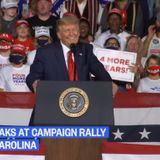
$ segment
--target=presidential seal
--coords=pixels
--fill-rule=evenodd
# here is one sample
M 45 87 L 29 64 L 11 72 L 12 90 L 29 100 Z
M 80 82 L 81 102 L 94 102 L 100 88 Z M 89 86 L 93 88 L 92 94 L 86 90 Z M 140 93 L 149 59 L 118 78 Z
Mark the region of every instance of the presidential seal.
M 79 117 L 83 115 L 88 110 L 89 104 L 89 99 L 87 95 L 83 90 L 79 88 L 73 87 L 74 88 L 69 88 L 62 92 L 62 93 L 59 98 L 59 105 L 61 110 L 66 116 L 71 117 Z

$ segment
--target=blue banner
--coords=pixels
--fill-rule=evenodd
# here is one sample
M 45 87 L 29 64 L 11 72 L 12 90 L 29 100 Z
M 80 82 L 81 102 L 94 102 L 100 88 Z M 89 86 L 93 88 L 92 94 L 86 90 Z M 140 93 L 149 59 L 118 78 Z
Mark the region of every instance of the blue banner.
M 39 150 L 39 140 L 15 140 L 11 139 L 13 140 L 2 139 L 1 141 L 0 139 L 0 150 L 12 150 L 17 151 L 15 150 L 23 151 L 30 150 L 34 151 Z
M 115 0 L 99 0 L 102 5 L 104 5 L 108 3 L 109 2 L 113 2 Z
M 49 127 L 45 127 L 41 126 L 43 127 L 0 127 L 0 139 L 7 138 L 108 138 L 109 136 L 109 127 L 104 127 L 96 126 L 98 127 L 88 126 L 71 126 Z
M 64 0 L 55 0 L 52 10 L 52 14 L 53 12 L 55 15 L 59 15 L 60 14 L 61 6 L 62 5 L 63 5 Z
M 19 0 L 18 7 L 18 18 L 20 19 L 22 16 L 23 4 L 27 4 L 28 0 Z

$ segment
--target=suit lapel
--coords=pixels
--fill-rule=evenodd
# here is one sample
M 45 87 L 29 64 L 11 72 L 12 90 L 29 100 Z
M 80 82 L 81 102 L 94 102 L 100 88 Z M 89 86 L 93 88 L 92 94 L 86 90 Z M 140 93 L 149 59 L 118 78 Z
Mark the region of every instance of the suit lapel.
M 83 79 L 82 76 L 83 78 L 82 72 L 83 74 L 82 70 L 83 72 L 83 67 L 84 67 L 82 62 L 82 58 L 84 60 L 83 46 L 79 45 L 77 45 L 77 47 L 75 57 L 76 69 L 78 73 L 78 80 L 82 80 Z
M 68 74 L 68 73 L 65 60 L 64 57 L 63 50 L 61 45 L 60 42 L 57 42 L 56 47 L 57 45 L 56 49 L 55 54 L 56 52 L 55 56 L 56 54 L 57 68 L 59 71 L 59 72 L 62 76 L 64 80 L 68 80 L 69 79 Z

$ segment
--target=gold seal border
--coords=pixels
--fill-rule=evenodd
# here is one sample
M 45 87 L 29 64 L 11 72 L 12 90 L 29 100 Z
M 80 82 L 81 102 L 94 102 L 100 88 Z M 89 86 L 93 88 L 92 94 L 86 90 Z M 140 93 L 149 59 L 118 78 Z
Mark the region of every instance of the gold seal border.
M 73 118 L 82 116 L 88 109 L 89 105 L 89 99 L 87 94 L 86 93 L 86 92 L 79 88 L 75 87 L 70 87 L 72 88 L 69 88 L 63 91 L 60 96 L 59 99 L 59 105 L 62 112 L 69 117 L 73 117 Z M 69 93 L 73 93 L 71 92 L 76 92 L 80 94 L 84 97 L 84 106 L 82 110 L 78 113 L 71 113 L 66 110 L 63 104 L 65 96 Z

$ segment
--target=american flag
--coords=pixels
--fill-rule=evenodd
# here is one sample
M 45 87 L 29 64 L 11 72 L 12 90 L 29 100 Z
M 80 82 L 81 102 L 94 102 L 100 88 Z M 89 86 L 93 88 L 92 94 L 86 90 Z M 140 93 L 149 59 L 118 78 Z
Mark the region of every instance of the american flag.
M 160 120 L 159 116 L 160 110 L 160 102 L 159 100 L 160 94 L 140 94 L 129 92 L 127 93 L 119 93 L 115 98 L 114 102 L 114 106 L 115 126 L 110 126 L 110 136 L 108 140 L 102 144 L 102 160 L 156 160 L 160 160 Z
M 105 160 L 159 160 L 160 158 L 160 146 L 152 145 L 147 145 L 131 144 L 127 144 L 115 142 L 104 142 L 102 145 L 102 159 Z
M 44 144 L 40 144 L 40 150 L 36 151 L 0 151 L 0 160 L 45 160 L 45 146 Z

